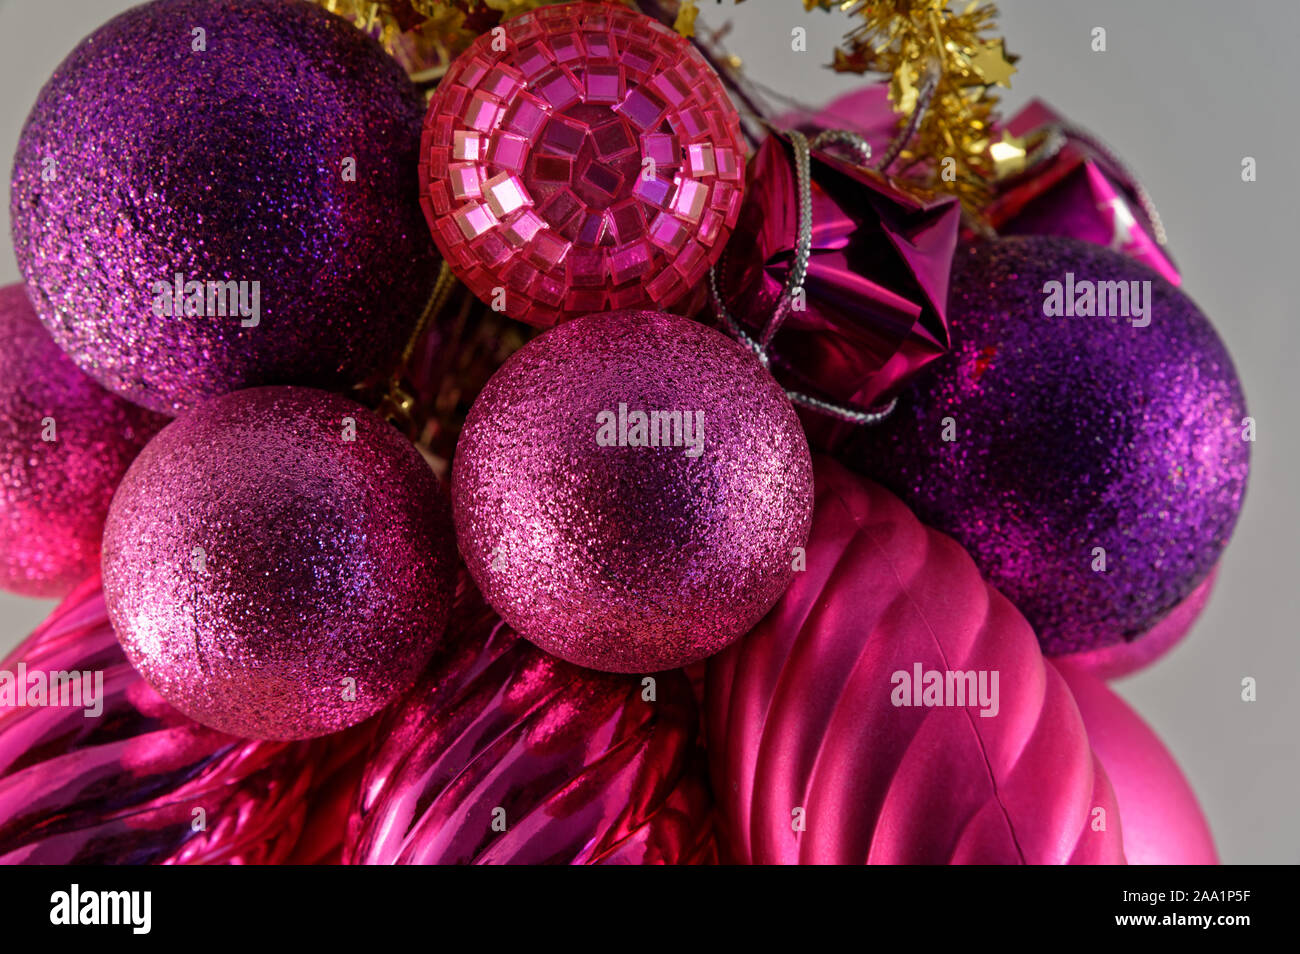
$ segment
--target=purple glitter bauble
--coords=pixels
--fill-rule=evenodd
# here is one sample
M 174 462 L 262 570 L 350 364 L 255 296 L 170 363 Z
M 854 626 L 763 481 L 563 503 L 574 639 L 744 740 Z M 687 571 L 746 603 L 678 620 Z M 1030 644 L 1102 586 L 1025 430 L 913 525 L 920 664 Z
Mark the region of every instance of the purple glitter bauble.
M 158 0 L 123 13 L 83 41 L 56 70 L 29 115 L 13 164 L 11 208 L 15 252 L 41 319 L 75 363 L 111 390 L 154 410 L 177 413 L 207 398 L 256 384 L 300 384 L 339 390 L 389 367 L 413 329 L 432 285 L 436 264 L 418 203 L 416 172 L 422 101 L 415 87 L 377 44 L 337 17 L 300 0 Z
M 306 738 L 336 731 L 366 719 L 411 684 L 435 649 L 449 615 L 455 574 L 454 538 L 446 496 L 418 452 L 388 422 L 346 398 L 311 389 L 267 386 L 215 399 L 165 428 L 132 465 L 113 501 L 104 534 L 103 573 L 108 611 L 127 655 L 146 680 L 173 706 L 205 725 L 233 734 L 266 739 Z
M 705 325 L 662 313 L 629 311 L 588 316 L 559 326 L 523 347 L 493 376 L 471 409 L 453 460 L 452 492 L 458 542 L 468 567 L 487 600 L 521 635 L 556 656 L 590 668 L 619 672 L 649 672 L 673 668 L 711 655 L 751 628 L 784 592 L 811 521 L 812 473 L 807 442 L 786 396 L 749 351 Z
M 949 303 L 954 349 L 902 396 L 896 413 L 879 427 L 863 430 L 848 455 L 851 462 L 901 495 L 923 520 L 961 541 L 987 577 L 1028 617 L 1049 655 L 1086 650 L 1134 639 L 1147 631 L 1194 590 L 1219 559 L 1238 517 L 1250 465 L 1245 403 L 1230 357 L 1208 321 L 1187 297 L 1153 271 L 1115 252 L 1071 239 L 1037 237 L 1000 240 L 958 252 Z M 1111 316 L 1084 317 L 1088 285 Z M 1050 316 L 1066 298 L 1075 303 L 1074 316 Z M 1125 307 L 1117 286 L 1098 286 L 1117 281 L 1136 294 Z
M 23 285 L 0 287 L 0 588 L 33 597 L 59 597 L 97 570 L 103 526 L 114 490 L 134 457 L 166 419 L 107 392 L 87 376 L 60 351 L 36 317 Z

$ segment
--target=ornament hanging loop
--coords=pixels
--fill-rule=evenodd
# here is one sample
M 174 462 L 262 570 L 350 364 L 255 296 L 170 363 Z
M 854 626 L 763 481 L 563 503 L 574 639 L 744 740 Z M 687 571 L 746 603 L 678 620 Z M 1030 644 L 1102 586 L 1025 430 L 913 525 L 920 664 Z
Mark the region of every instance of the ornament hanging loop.
M 797 130 L 783 130 L 794 147 L 798 212 L 798 228 L 793 262 L 776 305 L 756 339 L 748 334 L 727 308 L 720 290 L 717 264 L 710 269 L 709 278 L 711 297 L 718 317 L 734 337 L 753 351 L 762 366 L 770 370 L 770 347 L 777 333 L 792 309 L 794 301 L 802 297 L 811 257 L 813 219 L 811 173 L 811 157 L 814 150 L 832 146 L 843 146 L 851 149 L 860 163 L 865 166 L 871 159 L 871 146 L 863 137 L 849 130 L 823 130 L 811 140 Z M 862 410 L 817 398 L 801 392 L 786 390 L 787 397 L 794 403 L 849 423 L 874 424 L 888 416 L 897 404 L 896 397 L 881 407 Z

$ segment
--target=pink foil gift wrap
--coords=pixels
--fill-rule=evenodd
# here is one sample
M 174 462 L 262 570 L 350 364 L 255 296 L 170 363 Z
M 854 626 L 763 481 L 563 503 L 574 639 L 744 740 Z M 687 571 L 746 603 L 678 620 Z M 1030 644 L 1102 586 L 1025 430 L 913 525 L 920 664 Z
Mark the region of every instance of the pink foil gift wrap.
M 1159 226 L 1145 211 L 1141 186 L 1102 143 L 1072 126 L 1040 100 L 1033 100 L 1005 125 L 1006 132 L 1029 141 L 1031 162 L 1024 172 L 1000 184 L 984 215 L 989 224 L 1001 235 L 1049 235 L 1075 238 L 1122 252 L 1156 270 L 1177 287 L 1181 276 L 1165 248 L 1158 241 Z M 1034 162 L 1033 149 L 1045 141 L 1053 130 L 1058 148 L 1045 149 L 1043 157 Z
M 806 308 L 793 308 L 775 336 L 770 350 L 771 368 L 778 381 L 788 389 L 865 411 L 890 399 L 913 374 L 947 350 L 949 339 L 945 310 L 950 266 L 959 231 L 960 207 L 952 197 L 924 197 L 835 154 L 820 149 L 812 156 L 812 249 L 805 282 Z M 719 269 L 720 291 L 731 314 L 756 339 L 776 307 L 794 261 L 799 221 L 794 153 L 786 137 L 774 133 L 763 144 L 750 164 L 745 203 Z M 801 409 L 814 448 L 834 448 L 847 425 Z
M 130 666 L 118 644 L 107 616 L 98 578 L 83 583 L 0 666 L 0 671 L 21 679 L 27 690 L 21 702 L 37 702 L 33 687 L 54 672 L 90 675 L 91 694 L 103 704 L 100 714 L 87 718 L 85 705 L 23 705 L 13 696 L 0 703 L 0 863 L 83 864 L 219 863 L 278 863 L 286 858 L 300 835 L 315 761 L 321 757 L 322 743 L 281 744 L 242 740 L 201 727 L 169 707 Z M 102 674 L 102 697 L 94 693 L 96 674 Z M 69 694 L 58 701 L 78 702 Z
M 655 701 L 646 701 L 644 677 L 616 675 L 581 669 L 545 654 L 517 636 L 494 615 L 465 576 L 445 643 L 409 697 L 384 717 L 350 825 L 345 862 L 361 864 L 470 864 L 709 863 L 715 859 L 710 800 L 697 748 L 697 712 L 689 682 L 679 670 L 655 675 Z
M 1081 713 L 1092 746 L 1113 785 L 1123 819 L 1124 850 L 1129 864 L 1160 865 L 1183 864 L 1195 865 L 1218 864 L 1218 858 L 1211 833 L 1196 796 L 1171 753 L 1137 713 L 1101 681 L 1068 660 L 1051 661 L 1065 679 Z
M 1120 816 L 1110 784 L 1088 744 L 1087 733 L 1064 680 L 1044 662 L 1033 631 L 1011 603 L 983 581 L 969 555 L 953 540 L 922 525 L 896 497 L 823 457 L 815 459 L 817 495 L 805 569 L 758 628 L 709 662 L 706 711 L 709 758 L 718 805 L 724 859 L 744 863 L 1123 863 Z M 946 687 L 949 672 L 973 674 L 973 698 L 964 699 Z M 934 673 L 944 682 L 938 695 L 925 695 Z
M 846 130 L 864 138 L 872 148 L 873 155 L 884 156 L 899 131 L 900 118 L 890 103 L 888 81 L 869 84 L 840 96 L 811 114 L 806 111 L 793 111 L 780 116 L 775 123 L 780 127 L 798 129 L 810 137 L 823 130 Z

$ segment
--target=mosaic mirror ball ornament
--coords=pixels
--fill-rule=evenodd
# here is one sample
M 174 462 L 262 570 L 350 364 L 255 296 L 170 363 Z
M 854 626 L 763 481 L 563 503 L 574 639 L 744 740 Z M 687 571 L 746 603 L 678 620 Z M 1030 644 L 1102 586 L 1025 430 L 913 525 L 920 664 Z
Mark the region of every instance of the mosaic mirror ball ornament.
M 421 144 L 421 201 L 436 243 L 458 277 L 481 299 L 534 326 L 545 327 L 588 313 L 636 307 L 683 312 L 702 291 L 709 267 L 720 255 L 741 207 L 745 146 L 736 112 L 718 78 L 691 43 L 650 18 L 626 8 L 596 3 L 576 3 L 544 8 L 506 23 L 503 35 L 485 34 L 455 61 L 430 103 Z
M 382 47 L 343 20 L 301 0 L 155 0 L 118 15 L 81 42 L 57 68 L 30 111 L 15 154 L 11 187 L 11 215 L 16 256 L 42 321 L 65 352 L 104 387 L 153 410 L 175 415 L 210 397 L 261 384 L 295 384 L 341 390 L 391 368 L 419 319 L 437 271 L 436 256 L 420 211 L 416 178 L 423 97 Z

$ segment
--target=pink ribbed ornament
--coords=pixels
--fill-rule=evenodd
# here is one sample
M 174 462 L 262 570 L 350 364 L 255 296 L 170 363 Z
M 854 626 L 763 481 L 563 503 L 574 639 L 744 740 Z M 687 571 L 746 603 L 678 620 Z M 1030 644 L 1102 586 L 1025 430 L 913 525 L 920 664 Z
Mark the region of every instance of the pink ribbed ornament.
M 710 801 L 696 745 L 697 712 L 688 681 L 677 671 L 656 675 L 652 702 L 642 678 L 585 671 L 541 652 L 514 634 L 487 606 L 464 574 L 445 642 L 411 695 L 384 716 L 376 736 L 383 742 L 372 756 L 349 827 L 345 862 L 357 864 L 656 864 L 712 863 L 716 858 Z
M 816 501 L 805 570 L 755 630 L 709 662 L 706 717 L 710 763 L 722 821 L 724 855 L 742 863 L 1123 863 L 1120 820 L 1113 792 L 1090 749 L 1082 722 L 1061 676 L 1045 665 L 1033 631 L 1011 604 L 982 580 L 971 559 L 953 540 L 920 524 L 899 499 L 825 458 L 815 458 Z M 904 706 L 900 673 L 912 674 L 929 671 L 983 671 L 993 706 Z M 998 673 L 998 693 L 992 693 L 992 673 Z
M 652 19 L 622 6 L 587 2 L 544 7 L 484 34 L 454 61 L 430 102 L 421 144 L 421 201 L 435 241 L 458 277 L 483 300 L 528 323 L 543 328 L 593 311 L 639 308 L 685 311 L 698 302 L 710 265 L 719 258 L 741 207 L 745 146 L 737 114 L 716 74 L 688 41 Z
M 1195 794 L 1170 752 L 1139 715 L 1099 679 L 1067 659 L 1051 661 L 1069 686 L 1082 717 L 1092 747 L 1113 786 L 1123 820 L 1124 851 L 1130 865 L 1219 864 L 1213 838 Z
M 102 674 L 102 713 L 88 719 L 82 706 L 19 706 L 0 684 L 0 863 L 81 864 L 277 863 L 287 858 L 303 826 L 305 804 L 311 793 L 314 766 L 329 759 L 327 742 L 283 744 L 243 740 L 202 727 L 168 706 L 132 668 L 119 646 L 107 616 L 98 578 L 84 582 L 0 666 L 0 670 L 33 685 L 35 672 L 92 673 Z M 194 829 L 202 808 L 203 831 Z

